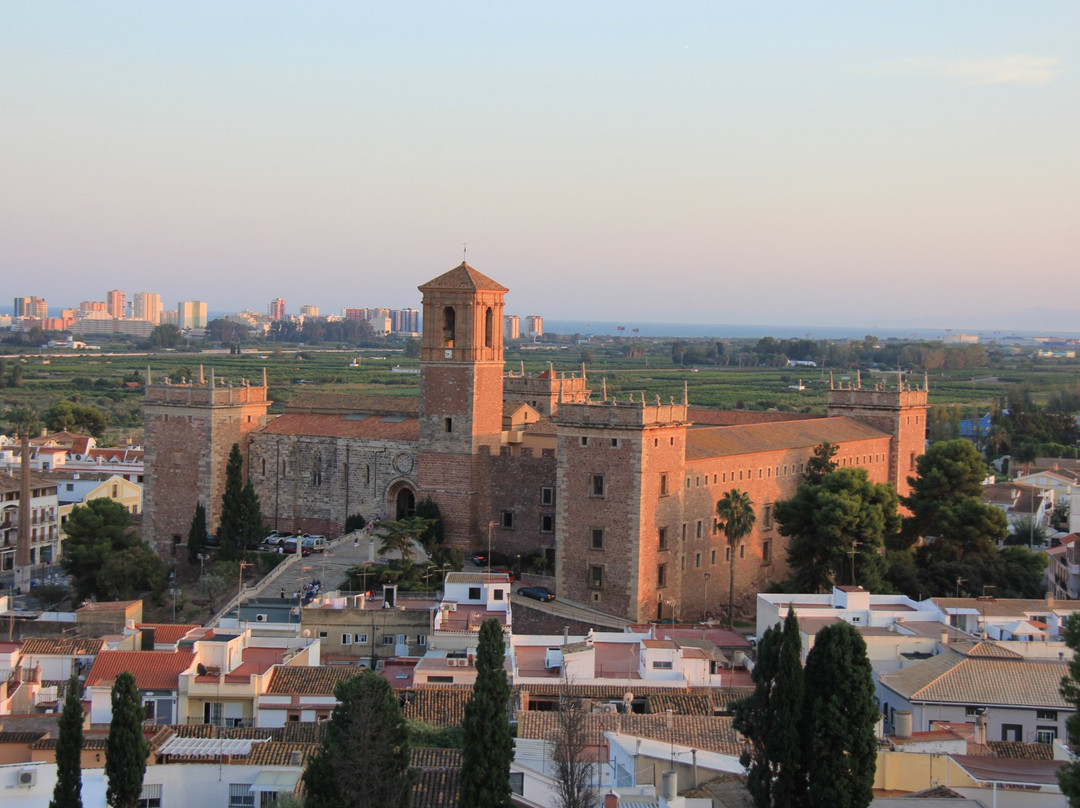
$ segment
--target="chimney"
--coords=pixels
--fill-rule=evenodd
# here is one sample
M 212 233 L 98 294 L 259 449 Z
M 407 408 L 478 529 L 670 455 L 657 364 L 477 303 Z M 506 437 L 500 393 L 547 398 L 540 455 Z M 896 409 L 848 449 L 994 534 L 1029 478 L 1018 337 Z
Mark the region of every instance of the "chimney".
M 894 733 L 897 738 L 903 740 L 911 738 L 912 734 L 912 727 L 913 719 L 911 711 L 907 710 L 897 710 L 893 712 L 894 726 Z
M 946 647 L 949 643 L 949 632 L 947 628 L 944 628 L 941 633 L 941 644 Z
M 1046 600 L 1047 608 L 1052 610 L 1055 606 L 1055 600 L 1053 591 L 1052 589 L 1047 591 L 1046 596 Z
M 662 780 L 661 795 L 664 801 L 670 801 L 677 798 L 678 785 L 677 784 L 677 772 L 673 770 L 667 770 L 662 772 Z
M 698 786 L 698 780 L 697 749 L 691 749 L 692 763 L 692 787 L 696 789 Z
M 604 797 L 603 808 L 618 808 L 619 802 L 619 795 L 612 791 L 609 791 Z

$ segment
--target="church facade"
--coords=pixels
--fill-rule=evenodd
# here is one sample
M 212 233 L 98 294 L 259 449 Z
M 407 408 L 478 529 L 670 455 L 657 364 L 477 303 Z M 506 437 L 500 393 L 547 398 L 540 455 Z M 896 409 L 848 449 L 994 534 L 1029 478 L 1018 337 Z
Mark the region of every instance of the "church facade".
M 720 613 L 727 600 L 730 563 L 724 538 L 714 530 L 715 502 L 734 487 L 748 492 L 754 503 L 758 525 L 735 552 L 736 597 L 749 606 L 758 590 L 786 574 L 784 545 L 771 516 L 774 503 L 794 494 L 814 447 L 825 441 L 838 445 L 837 463 L 865 467 L 874 481 L 893 483 L 903 495 L 924 443 L 927 391 L 902 384 L 865 389 L 859 384 L 829 391 L 827 416 L 699 410 L 682 401 L 646 400 L 642 393 L 617 400 L 590 388 L 586 371 L 507 372 L 503 357 L 503 306 L 507 289 L 464 263 L 422 286 L 421 392 L 419 398 L 321 393 L 298 393 L 279 417 L 268 418 L 265 383 L 148 385 L 146 406 L 147 460 L 144 530 L 160 551 L 186 531 L 197 500 L 215 514 L 229 447 L 239 441 L 269 528 L 339 535 L 347 515 L 396 518 L 411 514 L 419 498 L 432 497 L 442 512 L 448 542 L 467 550 L 493 549 L 509 557 L 544 552 L 554 557 L 558 596 L 632 619 L 696 619 Z

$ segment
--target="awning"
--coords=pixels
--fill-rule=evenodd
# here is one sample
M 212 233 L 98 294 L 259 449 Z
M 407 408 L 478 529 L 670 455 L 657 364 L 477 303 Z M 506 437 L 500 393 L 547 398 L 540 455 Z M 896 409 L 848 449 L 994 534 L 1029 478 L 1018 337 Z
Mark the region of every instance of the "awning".
M 254 744 L 266 742 L 270 739 L 239 739 L 174 737 L 169 740 L 158 750 L 160 754 L 181 757 L 193 757 L 202 758 L 228 755 L 235 756 L 244 756 L 249 755 Z
M 261 771 L 255 778 L 250 788 L 250 792 L 277 793 L 293 793 L 301 773 L 292 771 Z

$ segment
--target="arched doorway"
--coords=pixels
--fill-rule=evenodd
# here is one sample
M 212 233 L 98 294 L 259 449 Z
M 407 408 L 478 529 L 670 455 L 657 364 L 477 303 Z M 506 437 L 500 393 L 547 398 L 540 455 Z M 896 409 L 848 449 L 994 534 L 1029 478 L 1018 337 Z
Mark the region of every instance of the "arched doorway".
M 415 516 L 416 498 L 415 492 L 410 485 L 403 483 L 391 489 L 390 496 L 389 511 L 392 519 L 399 520 Z

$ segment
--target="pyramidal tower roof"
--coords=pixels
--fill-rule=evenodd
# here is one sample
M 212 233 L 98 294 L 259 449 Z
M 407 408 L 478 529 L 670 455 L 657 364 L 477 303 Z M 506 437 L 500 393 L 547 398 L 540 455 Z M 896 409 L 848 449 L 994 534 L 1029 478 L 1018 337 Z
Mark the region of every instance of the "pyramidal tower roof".
M 507 292 L 507 288 L 471 267 L 463 261 L 460 265 L 417 288 L 421 291 L 436 290 L 475 290 Z

